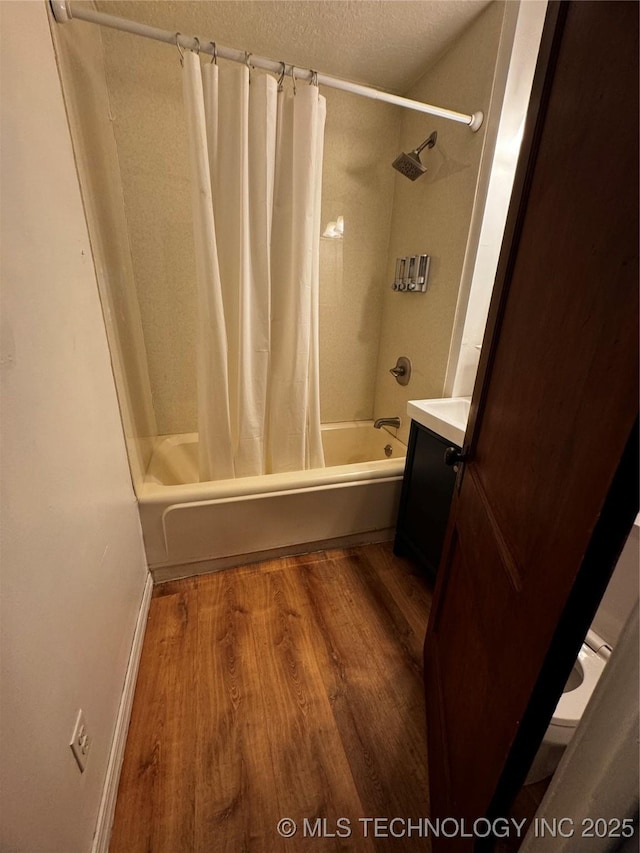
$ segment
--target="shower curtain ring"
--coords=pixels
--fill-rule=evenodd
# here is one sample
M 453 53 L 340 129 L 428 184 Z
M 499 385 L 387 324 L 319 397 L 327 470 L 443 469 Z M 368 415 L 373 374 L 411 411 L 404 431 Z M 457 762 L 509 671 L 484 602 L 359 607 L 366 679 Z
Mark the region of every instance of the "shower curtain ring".
M 217 46 L 215 41 L 210 41 L 210 43 L 213 47 L 213 52 L 211 62 L 217 65 Z
M 200 52 L 200 42 L 198 37 L 196 36 L 193 37 L 194 40 L 197 44 L 196 50 L 195 51 L 197 56 L 199 56 Z
M 251 82 L 251 74 L 252 66 L 250 65 L 250 61 L 249 61 L 252 54 L 249 52 L 245 51 L 245 64 L 248 70 L 249 76 L 249 85 Z
M 295 66 L 291 65 L 291 74 L 293 85 L 293 91 L 294 97 L 296 94 L 296 85 L 295 70 Z
M 180 57 L 180 62 L 181 66 L 184 66 L 184 52 L 179 43 L 178 39 L 181 34 L 180 32 L 176 32 L 175 37 L 175 41 Z
M 283 85 L 286 72 L 286 64 L 284 61 L 280 61 L 281 70 L 277 82 L 277 91 L 282 92 L 284 87 Z
M 311 74 L 310 85 L 314 86 L 318 88 L 319 88 L 318 79 L 318 72 L 312 69 L 311 70 Z

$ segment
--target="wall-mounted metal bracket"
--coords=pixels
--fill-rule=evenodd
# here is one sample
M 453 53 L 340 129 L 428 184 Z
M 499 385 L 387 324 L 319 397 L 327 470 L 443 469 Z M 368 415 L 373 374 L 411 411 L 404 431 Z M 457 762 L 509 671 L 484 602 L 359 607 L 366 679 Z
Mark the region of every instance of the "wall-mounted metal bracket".
M 50 0 L 50 6 L 56 22 L 61 23 L 67 22 L 73 19 L 73 17 L 70 6 L 66 0 Z

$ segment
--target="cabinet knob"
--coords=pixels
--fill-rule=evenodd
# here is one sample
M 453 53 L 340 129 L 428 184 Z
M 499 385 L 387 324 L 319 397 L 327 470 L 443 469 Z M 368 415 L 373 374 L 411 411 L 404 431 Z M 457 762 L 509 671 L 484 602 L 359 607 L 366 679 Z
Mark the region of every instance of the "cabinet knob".
M 449 466 L 455 466 L 465 461 L 466 457 L 464 453 L 456 447 L 450 446 L 445 449 L 443 462 Z

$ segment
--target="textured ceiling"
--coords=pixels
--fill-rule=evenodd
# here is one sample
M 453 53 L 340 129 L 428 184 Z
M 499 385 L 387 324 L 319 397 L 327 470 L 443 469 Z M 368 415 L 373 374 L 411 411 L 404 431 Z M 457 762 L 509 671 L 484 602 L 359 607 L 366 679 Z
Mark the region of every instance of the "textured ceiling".
M 100 11 L 200 38 L 203 42 L 213 39 L 221 44 L 403 94 L 486 7 L 491 0 L 198 0 L 98 0 L 95 5 Z

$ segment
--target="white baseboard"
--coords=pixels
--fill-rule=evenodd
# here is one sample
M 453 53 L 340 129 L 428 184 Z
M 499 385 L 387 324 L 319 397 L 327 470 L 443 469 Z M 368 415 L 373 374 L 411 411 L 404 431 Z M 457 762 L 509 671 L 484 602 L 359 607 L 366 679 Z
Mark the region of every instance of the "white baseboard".
M 152 576 L 148 574 L 137 619 L 115 728 L 94 836 L 91 853 L 108 853 L 109 844 L 119 782 L 139 665 L 153 586 Z

